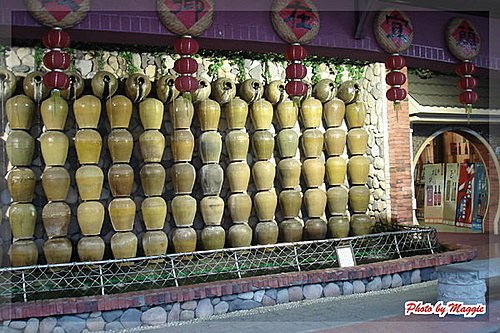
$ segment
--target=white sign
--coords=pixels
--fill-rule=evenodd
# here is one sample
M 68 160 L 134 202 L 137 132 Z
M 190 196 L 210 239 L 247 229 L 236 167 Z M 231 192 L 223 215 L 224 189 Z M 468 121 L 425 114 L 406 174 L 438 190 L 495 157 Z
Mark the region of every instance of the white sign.
M 355 258 L 352 247 L 350 245 L 346 246 L 342 246 L 336 247 L 336 251 L 339 265 L 341 267 L 351 267 L 356 266 Z

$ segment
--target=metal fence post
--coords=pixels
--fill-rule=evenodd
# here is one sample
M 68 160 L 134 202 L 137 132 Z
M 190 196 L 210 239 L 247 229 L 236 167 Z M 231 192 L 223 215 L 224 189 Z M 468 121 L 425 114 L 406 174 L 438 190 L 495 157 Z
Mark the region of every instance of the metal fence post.
M 175 286 L 178 287 L 179 285 L 176 272 L 175 267 L 174 261 L 172 257 L 170 260 L 171 260 L 172 273 L 174 277 Z
M 430 239 L 430 233 L 427 233 L 427 238 L 430 250 L 432 254 L 434 254 L 434 250 Z
M 298 257 L 297 247 L 294 244 L 294 249 L 295 259 L 298 271 L 301 271 L 300 263 Z
M 393 236 L 393 237 L 397 252 L 399 256 L 399 258 L 402 258 L 399 247 L 396 235 Z
M 26 284 L 25 273 L 23 270 L 22 275 L 22 284 L 23 294 L 23 298 L 24 302 L 27 302 L 27 295 Z
M 101 295 L 105 295 L 105 291 L 104 282 L 102 266 L 103 265 L 99 265 L 99 276 L 101 288 Z
M 238 260 L 237 253 L 235 252 L 233 252 L 234 256 L 235 263 L 237 271 L 238 278 L 242 279 L 240 278 L 242 277 L 241 274 Z

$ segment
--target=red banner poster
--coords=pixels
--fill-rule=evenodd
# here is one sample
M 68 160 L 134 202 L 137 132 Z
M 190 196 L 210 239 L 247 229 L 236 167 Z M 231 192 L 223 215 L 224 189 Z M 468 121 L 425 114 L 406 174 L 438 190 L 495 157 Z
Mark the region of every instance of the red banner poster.
M 475 167 L 473 163 L 467 164 L 461 164 L 459 172 L 459 181 L 458 185 L 457 202 L 456 218 L 455 220 L 456 226 L 463 227 L 471 227 L 472 222 L 473 202 L 473 192 L 475 171 Z

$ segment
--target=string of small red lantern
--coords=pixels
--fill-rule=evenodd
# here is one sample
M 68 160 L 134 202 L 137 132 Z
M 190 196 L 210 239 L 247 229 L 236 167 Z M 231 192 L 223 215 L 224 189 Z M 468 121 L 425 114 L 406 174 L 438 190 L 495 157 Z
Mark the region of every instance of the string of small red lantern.
M 191 57 L 199 51 L 199 45 L 197 41 L 190 36 L 183 36 L 177 39 L 174 45 L 174 49 L 181 57 L 174 62 L 174 70 L 181 75 L 175 79 L 175 88 L 181 93 L 195 92 L 199 87 L 199 82 L 194 75 L 198 70 L 198 62 Z
M 44 75 L 43 80 L 44 84 L 50 89 L 56 89 L 63 90 L 68 89 L 70 81 L 68 75 L 63 71 L 68 69 L 71 63 L 71 57 L 64 49 L 69 47 L 71 42 L 70 35 L 61 28 L 56 27 L 52 29 L 42 38 L 42 44 L 50 50 L 44 54 L 43 63 L 50 71 Z
M 407 97 L 407 90 L 401 87 L 406 81 L 406 75 L 400 71 L 406 66 L 405 58 L 396 53 L 386 59 L 385 62 L 386 67 L 390 72 L 386 76 L 386 83 L 392 87 L 387 90 L 386 95 L 387 99 L 395 103 L 398 103 L 403 100 Z
M 286 75 L 287 83 L 285 89 L 289 96 L 293 97 L 297 97 L 304 96 L 307 92 L 308 87 L 302 80 L 306 77 L 307 73 L 307 67 L 301 62 L 308 56 L 306 48 L 298 43 L 294 43 L 286 49 L 285 56 L 286 60 L 290 62 L 286 69 Z

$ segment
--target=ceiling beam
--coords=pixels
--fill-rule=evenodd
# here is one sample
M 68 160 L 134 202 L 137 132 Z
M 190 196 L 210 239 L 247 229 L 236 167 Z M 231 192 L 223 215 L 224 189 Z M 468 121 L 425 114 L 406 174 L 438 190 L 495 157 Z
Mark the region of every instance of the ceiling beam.
M 356 0 L 355 2 L 356 24 L 356 28 L 354 38 L 358 40 L 365 38 L 366 34 L 365 32 L 366 28 L 366 24 L 370 10 L 375 0 Z

